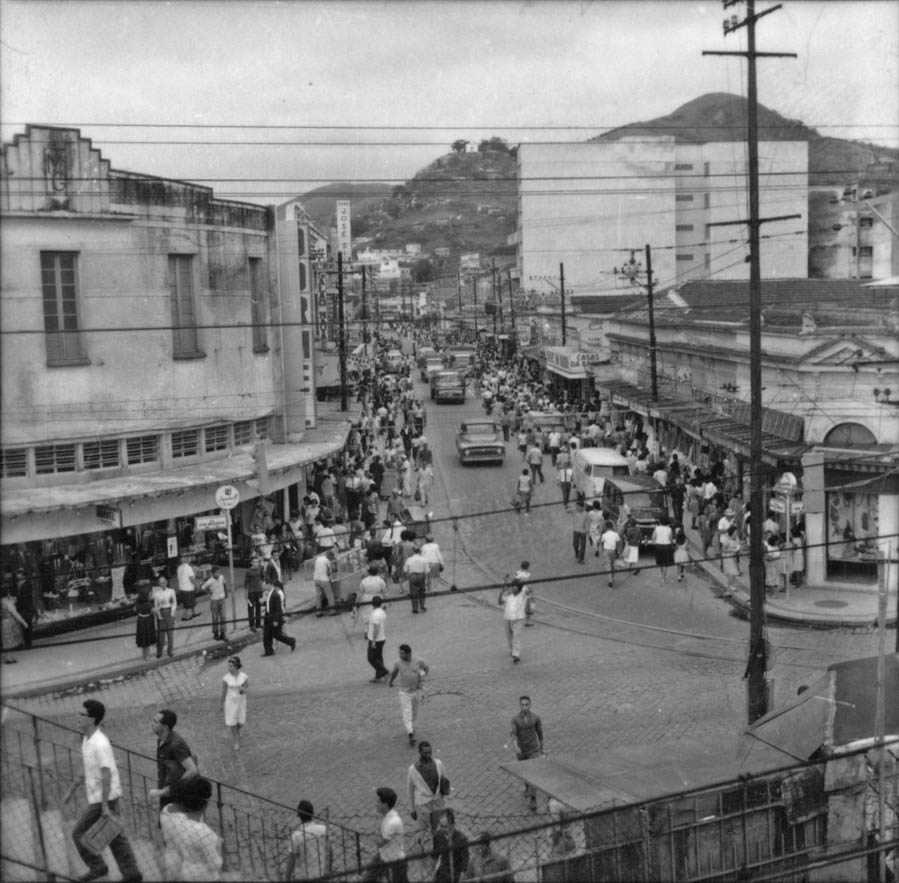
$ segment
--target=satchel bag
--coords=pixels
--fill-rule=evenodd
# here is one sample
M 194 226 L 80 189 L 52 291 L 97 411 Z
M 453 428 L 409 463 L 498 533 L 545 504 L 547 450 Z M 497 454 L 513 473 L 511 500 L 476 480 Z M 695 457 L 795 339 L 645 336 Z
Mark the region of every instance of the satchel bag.
M 441 796 L 449 796 L 451 792 L 451 786 L 450 781 L 445 775 L 440 778 L 438 790 Z

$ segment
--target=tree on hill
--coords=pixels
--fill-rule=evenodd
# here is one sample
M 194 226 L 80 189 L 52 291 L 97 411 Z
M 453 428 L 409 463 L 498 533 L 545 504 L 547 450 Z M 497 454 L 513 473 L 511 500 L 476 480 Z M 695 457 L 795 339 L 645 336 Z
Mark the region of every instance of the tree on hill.
M 434 275 L 433 267 L 429 259 L 421 259 L 414 264 L 411 275 L 414 283 L 424 283 L 430 281 Z
M 483 140 L 478 144 L 478 151 L 482 153 L 493 151 L 497 152 L 508 153 L 509 151 L 508 143 L 503 139 L 495 136 L 491 138 Z
M 454 153 L 459 154 L 464 154 L 469 143 L 469 141 L 464 139 L 458 139 L 452 143 L 451 148 Z

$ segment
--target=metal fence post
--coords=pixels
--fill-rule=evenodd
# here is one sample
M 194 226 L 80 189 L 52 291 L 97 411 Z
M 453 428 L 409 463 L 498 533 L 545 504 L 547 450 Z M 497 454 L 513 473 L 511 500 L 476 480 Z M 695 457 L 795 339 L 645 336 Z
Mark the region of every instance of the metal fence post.
M 40 797 L 40 809 L 46 808 L 46 801 L 44 783 L 43 766 L 41 756 L 39 727 L 39 723 L 36 716 L 32 716 L 33 739 L 35 748 L 35 761 L 38 771 L 39 777 Z
M 40 814 L 45 807 L 42 800 L 40 804 L 35 790 L 33 768 L 28 766 L 30 793 L 38 836 L 40 850 L 43 869 L 50 880 L 56 880 L 55 876 L 51 873 L 45 841 L 43 825 L 43 821 Z

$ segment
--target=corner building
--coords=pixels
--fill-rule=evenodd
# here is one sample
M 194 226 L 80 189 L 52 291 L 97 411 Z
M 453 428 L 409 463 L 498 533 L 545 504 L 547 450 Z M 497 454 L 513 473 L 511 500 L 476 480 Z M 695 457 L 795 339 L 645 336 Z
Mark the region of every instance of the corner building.
M 2 148 L 2 422 L 0 478 L 4 578 L 16 567 L 30 573 L 43 622 L 126 604 L 135 579 L 172 571 L 178 555 L 191 555 L 201 567 L 215 559 L 216 533 L 194 531 L 194 515 L 218 512 L 214 499 L 216 488 L 229 483 L 238 489 L 242 503 L 231 513 L 235 538 L 249 535 L 274 512 L 285 514 L 302 492 L 310 463 L 339 452 L 346 438 L 337 422 L 330 438 L 306 434 L 316 426 L 312 337 L 301 328 L 311 292 L 306 244 L 312 239 L 305 214 L 216 198 L 208 187 L 115 170 L 77 129 L 31 126 Z

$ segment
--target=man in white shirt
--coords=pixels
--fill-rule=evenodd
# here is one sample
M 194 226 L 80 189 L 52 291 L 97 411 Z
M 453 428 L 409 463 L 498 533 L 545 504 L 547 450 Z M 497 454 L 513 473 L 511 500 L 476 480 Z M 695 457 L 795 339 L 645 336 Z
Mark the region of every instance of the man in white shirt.
M 408 579 L 411 604 L 413 613 L 426 612 L 425 601 L 427 586 L 427 579 L 429 568 L 427 561 L 422 557 L 420 544 L 416 542 L 412 548 L 412 553 L 405 561 L 403 565 L 403 572 Z
M 188 621 L 195 617 L 196 595 L 196 577 L 194 569 L 186 558 L 180 558 L 176 574 L 178 586 L 178 599 L 182 609 L 182 621 Z
M 519 663 L 521 652 L 520 641 L 526 618 L 527 600 L 530 594 L 530 589 L 520 579 L 516 578 L 504 586 L 499 595 L 498 604 L 504 608 L 504 622 L 508 646 L 514 663 Z
M 554 429 L 549 432 L 547 442 L 548 447 L 551 458 L 551 463 L 555 468 L 557 465 L 558 457 L 561 446 L 561 433 L 557 430 Z
M 603 565 L 608 574 L 609 580 L 608 585 L 611 589 L 614 584 L 614 578 L 615 562 L 622 546 L 622 538 L 614 528 L 611 521 L 606 521 L 604 530 L 600 537 L 600 542 L 603 558 Z
M 426 588 L 427 592 L 431 592 L 435 581 L 444 568 L 445 563 L 438 545 L 435 541 L 433 535 L 427 534 L 421 549 L 421 554 L 428 565 L 428 569 L 426 577 Z
M 77 823 L 72 835 L 76 847 L 88 870 L 79 880 L 95 880 L 107 875 L 109 870 L 101 855 L 96 854 L 82 843 L 82 836 L 103 816 L 118 817 L 119 811 L 118 803 L 122 793 L 118 771 L 111 744 L 99 727 L 105 715 L 105 706 L 98 700 L 90 699 L 83 702 L 83 710 L 80 715 L 82 742 L 83 773 L 74 782 L 64 797 L 63 804 L 67 803 L 78 784 L 85 782 L 88 808 Z M 143 879 L 128 839 L 122 831 L 110 842 L 109 847 L 119 869 L 122 880 L 134 883 Z
M 327 826 L 323 823 L 314 820 L 314 807 L 309 800 L 300 800 L 297 809 L 297 815 L 301 823 L 290 835 L 290 852 L 284 878 L 285 881 L 310 880 L 324 877 L 330 874 L 331 866 Z
M 375 883 L 386 878 L 389 883 L 408 883 L 408 872 L 405 852 L 404 829 L 402 818 L 396 810 L 397 794 L 393 789 L 386 787 L 376 789 L 376 796 L 378 811 L 381 817 L 378 829 L 378 854 L 366 869 L 363 879 L 366 883 Z
M 383 650 L 386 639 L 386 611 L 383 606 L 381 595 L 375 595 L 371 601 L 371 610 L 366 634 L 367 642 L 367 659 L 369 663 L 375 670 L 375 675 L 369 683 L 378 683 L 390 673 L 383 663 Z
M 332 617 L 339 614 L 336 608 L 333 581 L 334 562 L 337 555 L 331 547 L 320 553 L 314 560 L 313 573 L 313 579 L 319 602 L 319 611 L 315 614 L 319 618 L 323 616 L 325 608 L 329 606 Z

